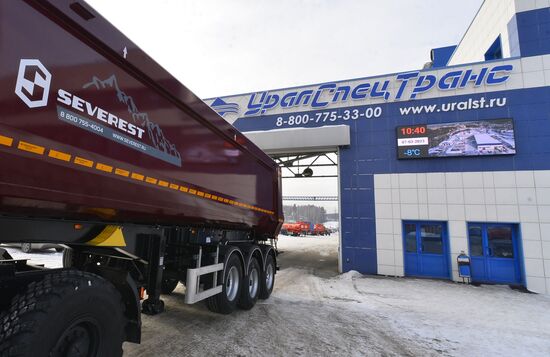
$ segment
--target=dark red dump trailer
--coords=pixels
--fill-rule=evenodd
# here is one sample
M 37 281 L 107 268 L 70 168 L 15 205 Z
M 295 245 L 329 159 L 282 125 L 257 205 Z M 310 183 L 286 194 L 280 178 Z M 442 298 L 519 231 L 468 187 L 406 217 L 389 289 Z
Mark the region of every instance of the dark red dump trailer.
M 0 0 L 0 243 L 65 243 L 64 268 L 49 270 L 12 259 L 5 250 L 0 250 L 0 356 L 70 355 L 76 348 L 90 356 L 121 355 L 121 341 L 140 342 L 140 311 L 154 315 L 164 310 L 160 294 L 172 292 L 180 281 L 185 285 L 185 303 L 206 300 L 210 310 L 226 314 L 238 307 L 250 310 L 258 298 L 268 298 L 273 287 L 277 253 L 273 243 L 283 222 L 279 168 L 273 161 L 83 1 L 63 0 Z

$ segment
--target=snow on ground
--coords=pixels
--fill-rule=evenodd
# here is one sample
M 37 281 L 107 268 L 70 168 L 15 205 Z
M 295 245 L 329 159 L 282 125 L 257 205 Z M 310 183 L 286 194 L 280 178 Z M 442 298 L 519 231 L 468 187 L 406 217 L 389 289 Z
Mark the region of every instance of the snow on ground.
M 6 249 L 11 256 L 15 259 L 29 259 L 29 263 L 37 265 L 43 265 L 49 268 L 57 268 L 62 267 L 62 260 L 63 252 L 57 252 L 53 249 L 40 250 L 33 250 L 30 254 L 24 253 L 18 248 L 11 248 L 3 246 L 0 247 Z
M 353 271 L 329 278 L 315 276 L 300 268 L 289 267 L 280 271 L 276 295 L 292 301 L 321 301 L 340 306 L 343 314 L 351 314 L 375 316 L 388 322 L 392 329 L 388 334 L 404 337 L 416 342 L 431 351 L 451 355 L 546 356 L 550 355 L 550 297 L 513 290 L 506 286 L 492 286 L 484 285 L 479 287 L 451 282 L 420 279 L 365 276 Z M 294 249 L 318 250 L 320 257 L 327 251 L 328 241 L 282 236 L 279 240 L 279 248 L 284 251 Z M 337 238 L 331 236 L 330 241 L 337 242 Z

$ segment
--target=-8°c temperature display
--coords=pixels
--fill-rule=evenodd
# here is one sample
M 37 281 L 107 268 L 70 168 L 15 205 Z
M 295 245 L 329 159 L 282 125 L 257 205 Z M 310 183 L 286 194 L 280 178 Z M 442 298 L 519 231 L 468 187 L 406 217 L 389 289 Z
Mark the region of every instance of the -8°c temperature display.
M 413 126 L 402 126 L 397 128 L 397 139 L 398 159 L 405 159 L 424 158 L 428 157 L 429 139 L 427 135 L 427 125 L 415 125 Z

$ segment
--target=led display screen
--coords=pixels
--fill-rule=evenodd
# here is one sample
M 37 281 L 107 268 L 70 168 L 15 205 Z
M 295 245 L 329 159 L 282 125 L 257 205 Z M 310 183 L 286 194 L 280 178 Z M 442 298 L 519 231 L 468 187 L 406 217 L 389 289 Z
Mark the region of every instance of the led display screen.
M 397 127 L 397 147 L 399 159 L 410 159 L 444 157 L 483 156 L 506 155 L 512 155 L 516 153 L 513 119 L 493 119 L 487 120 L 448 123 L 411 125 Z

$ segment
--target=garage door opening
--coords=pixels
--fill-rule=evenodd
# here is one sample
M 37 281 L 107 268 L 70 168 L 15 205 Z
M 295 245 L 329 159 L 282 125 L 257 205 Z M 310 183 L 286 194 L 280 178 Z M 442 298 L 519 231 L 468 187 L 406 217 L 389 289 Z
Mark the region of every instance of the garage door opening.
M 286 268 L 293 268 L 306 269 L 321 277 L 329 277 L 337 275 L 339 271 L 339 250 L 340 242 L 338 168 L 338 155 L 336 151 L 298 154 L 284 154 L 270 155 L 282 168 L 283 205 L 285 218 L 285 222 L 278 241 L 279 249 L 283 252 L 280 257 L 281 267 Z

